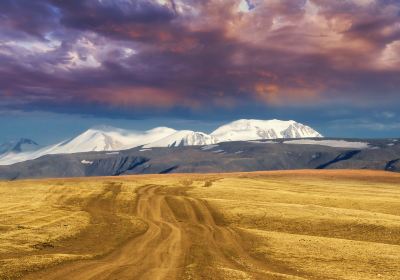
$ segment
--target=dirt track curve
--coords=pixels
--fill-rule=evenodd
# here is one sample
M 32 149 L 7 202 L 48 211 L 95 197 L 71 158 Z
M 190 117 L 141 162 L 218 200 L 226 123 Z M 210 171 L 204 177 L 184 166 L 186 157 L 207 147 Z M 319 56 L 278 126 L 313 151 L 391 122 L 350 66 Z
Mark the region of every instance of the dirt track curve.
M 135 215 L 143 219 L 149 226 L 147 231 L 142 235 L 131 240 L 102 259 L 96 260 L 79 261 L 53 268 L 41 275 L 40 279 L 51 279 L 58 280 L 67 279 L 94 280 L 111 279 L 119 280 L 130 279 L 149 279 L 153 280 L 162 279 L 285 279 L 285 272 L 254 259 L 244 250 L 239 235 L 229 227 L 217 224 L 212 211 L 206 202 L 187 196 L 182 190 L 154 185 L 149 185 L 138 190 L 137 206 Z

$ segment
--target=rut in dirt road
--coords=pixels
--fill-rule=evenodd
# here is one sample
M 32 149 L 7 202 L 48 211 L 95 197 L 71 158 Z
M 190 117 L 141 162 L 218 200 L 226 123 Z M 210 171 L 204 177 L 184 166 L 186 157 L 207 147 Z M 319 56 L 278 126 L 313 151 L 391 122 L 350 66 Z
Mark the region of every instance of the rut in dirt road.
M 148 230 L 140 236 L 131 240 L 104 258 L 99 260 L 80 261 L 54 268 L 45 273 L 40 279 L 76 279 L 85 280 L 94 279 L 98 280 L 107 279 L 149 279 L 153 280 L 162 279 L 284 279 L 285 275 L 277 272 L 264 264 L 252 258 L 243 248 L 239 237 L 231 228 L 217 225 L 208 205 L 204 201 L 187 196 L 180 188 L 172 188 L 154 185 L 149 185 L 139 189 L 137 202 L 136 215 L 148 223 Z

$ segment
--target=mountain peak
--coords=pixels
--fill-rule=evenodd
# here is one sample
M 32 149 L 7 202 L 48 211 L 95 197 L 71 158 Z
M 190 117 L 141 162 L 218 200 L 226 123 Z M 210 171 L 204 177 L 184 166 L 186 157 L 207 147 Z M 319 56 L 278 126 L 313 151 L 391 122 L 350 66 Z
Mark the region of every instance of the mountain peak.
M 144 148 L 161 147 L 174 147 L 183 146 L 202 145 L 206 145 L 213 144 L 217 143 L 217 139 L 214 137 L 205 133 L 188 130 L 180 130 L 153 143 L 148 144 L 144 146 Z
M 246 119 L 241 119 L 227 124 L 220 127 L 211 133 L 211 135 L 217 138 L 220 142 L 229 141 L 240 141 L 262 139 L 293 138 L 322 137 L 318 132 L 303 124 L 290 120 L 280 120 L 276 119 L 268 120 Z
M 31 151 L 37 149 L 39 146 L 36 142 L 30 139 L 26 138 L 21 138 L 17 140 L 12 140 L 7 142 L 0 145 L 0 155 L 3 154 L 12 152 L 13 153 L 19 153 L 27 151 Z

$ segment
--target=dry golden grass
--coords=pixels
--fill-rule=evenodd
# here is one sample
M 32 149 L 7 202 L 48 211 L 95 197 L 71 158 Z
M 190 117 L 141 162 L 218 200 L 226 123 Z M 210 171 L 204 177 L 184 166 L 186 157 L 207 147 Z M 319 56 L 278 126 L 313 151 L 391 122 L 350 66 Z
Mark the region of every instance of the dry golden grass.
M 374 171 L 309 171 L 305 170 L 225 174 L 206 174 L 148 175 L 127 177 L 35 180 L 0 182 L 0 279 L 16 279 L 25 275 L 26 279 L 71 279 L 79 274 L 81 279 L 130 279 L 128 275 L 142 275 L 144 279 L 157 279 L 222 279 L 400 279 L 400 174 Z M 139 266 L 155 274 L 139 271 Z M 168 252 L 168 260 L 163 257 Z
M 400 176 L 396 174 L 388 174 L 380 172 L 339 171 L 295 171 L 293 172 L 273 172 L 265 174 L 244 175 L 231 178 L 223 177 L 208 188 L 195 188 L 189 193 L 193 196 L 205 199 L 222 214 L 221 219 L 231 226 L 239 229 L 247 242 L 247 249 L 256 257 L 268 263 L 277 263 L 296 272 L 304 278 L 319 279 L 400 279 Z
M 135 190 L 139 185 L 131 181 L 120 180 L 78 179 L 66 179 L 61 180 L 33 180 L 6 182 L 0 182 L 0 279 L 13 279 L 25 273 L 65 261 L 102 256 L 126 240 L 145 231 L 146 225 L 139 220 L 128 214 L 134 210 L 136 197 Z

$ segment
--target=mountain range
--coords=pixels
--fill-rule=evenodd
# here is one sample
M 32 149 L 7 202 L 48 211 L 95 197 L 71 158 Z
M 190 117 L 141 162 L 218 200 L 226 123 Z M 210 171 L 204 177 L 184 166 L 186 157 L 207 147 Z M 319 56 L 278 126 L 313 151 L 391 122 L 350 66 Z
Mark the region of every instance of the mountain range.
M 218 144 L 222 142 L 260 140 L 270 139 L 303 138 L 309 138 L 322 137 L 322 135 L 310 127 L 294 121 L 270 120 L 241 119 L 221 126 L 209 134 L 188 130 L 177 130 L 166 127 L 159 127 L 146 131 L 142 132 L 126 130 L 107 126 L 96 127 L 92 128 L 73 138 L 48 146 L 40 148 L 34 141 L 27 139 L 22 139 L 13 146 L 4 144 L 4 148 L 0 149 L 0 165 L 8 165 L 38 158 L 45 155 L 58 154 L 69 154 L 85 152 L 116 151 L 125 150 L 137 147 L 141 147 L 145 149 L 157 147 L 174 147 Z M 28 144 L 32 145 L 30 149 L 24 149 L 20 147 Z
M 10 180 L 28 178 L 74 177 L 97 176 L 112 176 L 142 174 L 237 172 L 296 169 L 364 169 L 385 170 L 395 172 L 400 172 L 400 139 L 348 139 L 326 138 L 308 138 L 306 139 L 282 139 L 221 142 L 217 144 L 203 145 L 145 148 L 141 146 L 130 149 L 118 151 L 105 151 L 59 154 L 48 154 L 35 159 L 8 165 L 0 165 L 0 179 Z

